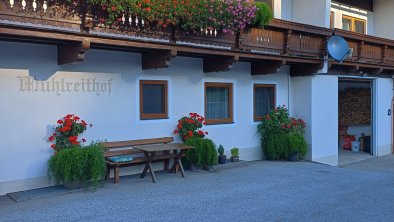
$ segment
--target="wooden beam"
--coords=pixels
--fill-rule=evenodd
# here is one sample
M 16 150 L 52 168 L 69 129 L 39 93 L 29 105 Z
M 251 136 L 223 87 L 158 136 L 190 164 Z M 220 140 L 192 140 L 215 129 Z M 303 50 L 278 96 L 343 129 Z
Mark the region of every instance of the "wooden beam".
M 65 43 L 57 45 L 57 55 L 58 65 L 60 65 L 72 63 L 77 62 L 81 62 L 84 60 L 85 56 L 85 52 L 90 49 L 90 41 L 84 40 L 83 41 L 71 43 Z
M 169 49 L 171 50 L 155 50 L 147 52 L 143 52 L 142 55 L 142 69 L 144 70 L 149 69 L 168 68 L 170 64 L 170 60 L 175 57 L 176 57 L 177 53 L 177 50 L 173 49 Z
M 348 72 L 356 72 L 360 70 L 360 66 L 348 66 L 348 70 L 347 68 Z
M 378 68 L 372 71 L 372 75 L 378 75 L 382 73 L 383 72 L 383 68 Z
M 251 62 L 251 75 L 261 75 L 272 74 L 276 73 L 281 66 L 285 64 L 285 61 L 278 61 L 262 60 L 264 61 L 259 61 Z
M 293 76 L 306 76 L 315 74 L 319 71 L 318 70 L 322 68 L 323 64 L 290 64 L 290 75 Z
M 207 57 L 203 59 L 203 71 L 204 73 L 215 72 L 224 71 L 228 71 L 232 68 L 233 64 L 239 61 L 239 56 L 216 56 L 212 57 Z
M 365 69 L 360 69 L 360 71 L 362 74 L 373 75 L 377 75 L 381 74 L 384 70 L 383 68 L 363 68 Z

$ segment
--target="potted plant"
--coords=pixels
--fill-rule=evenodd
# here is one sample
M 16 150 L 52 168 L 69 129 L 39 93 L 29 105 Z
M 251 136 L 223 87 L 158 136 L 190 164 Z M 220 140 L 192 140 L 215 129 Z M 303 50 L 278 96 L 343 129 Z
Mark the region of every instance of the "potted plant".
M 187 153 L 186 154 L 186 160 L 190 163 L 200 167 L 205 170 L 209 171 L 210 170 L 212 166 L 217 165 L 218 161 L 217 155 L 217 151 L 215 147 L 215 145 L 212 140 L 204 138 L 194 137 L 189 139 L 184 143 L 186 144 L 194 147 L 194 149 L 189 149 Z
M 304 120 L 291 117 L 284 105 L 273 109 L 269 112 L 258 126 L 258 132 L 261 133 L 261 144 L 263 149 L 264 157 L 270 160 L 284 160 L 295 161 L 299 159 L 303 159 L 307 151 L 307 144 L 304 137 L 305 133 L 305 124 Z
M 91 186 L 97 187 L 100 181 L 103 177 L 105 173 L 105 161 L 103 155 L 103 151 L 104 149 L 101 143 L 93 143 L 87 146 L 83 146 L 77 145 L 62 149 L 50 158 L 48 162 L 48 176 L 50 179 L 54 178 L 57 185 L 63 182 L 63 186 L 69 189 L 74 189 Z
M 65 187 L 71 188 L 86 187 L 92 184 L 96 187 L 100 179 L 104 176 L 105 170 L 105 161 L 103 155 L 103 147 L 101 143 L 92 143 L 86 147 L 81 144 L 87 141 L 83 138 L 79 139 L 80 135 L 87 129 L 88 124 L 77 116 L 73 114 L 69 114 L 57 121 L 57 126 L 54 127 L 54 132 L 48 139 L 51 143 L 51 148 L 55 150 L 54 154 L 48 161 L 48 175 L 49 179 L 54 178 L 57 184 L 63 183 Z M 93 125 L 89 124 L 90 128 Z
M 225 164 L 226 162 L 226 155 L 224 155 L 224 147 L 221 145 L 219 145 L 218 150 L 219 155 L 218 158 L 218 163 L 221 164 Z
M 232 162 L 236 162 L 239 161 L 239 148 L 234 147 L 234 148 L 231 149 L 231 160 Z

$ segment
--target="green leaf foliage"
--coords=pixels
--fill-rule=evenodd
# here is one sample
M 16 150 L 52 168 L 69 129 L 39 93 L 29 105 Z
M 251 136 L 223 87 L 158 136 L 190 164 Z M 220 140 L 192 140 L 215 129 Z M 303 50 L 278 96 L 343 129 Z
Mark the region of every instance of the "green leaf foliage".
M 263 149 L 265 157 L 270 160 L 275 160 L 286 159 L 286 156 L 288 156 L 287 146 L 286 139 L 286 133 L 275 133 L 268 135 L 263 141 Z
M 300 135 L 301 134 L 289 133 L 291 134 L 287 134 L 287 139 L 289 151 L 289 156 L 292 152 L 296 151 L 298 152 L 298 156 L 303 159 L 307 151 L 307 144 L 305 139 L 304 136 Z
M 253 23 L 256 27 L 264 28 L 269 22 L 273 17 L 273 14 L 271 8 L 267 3 L 263 2 L 256 2 L 256 8 L 257 8 L 255 16 Z
M 104 149 L 102 143 L 93 143 L 85 147 L 75 146 L 59 150 L 56 154 L 51 157 L 48 162 L 48 175 L 49 179 L 55 179 L 56 184 L 65 183 L 81 182 L 86 187 L 91 183 L 97 188 L 99 181 L 103 178 L 105 171 L 105 161 L 103 155 L 103 151 Z
M 261 142 L 264 154 L 267 159 L 273 160 L 288 159 L 292 152 L 297 151 L 299 159 L 303 159 L 307 151 L 307 144 L 304 137 L 306 124 L 302 119 L 297 119 L 289 116 L 288 110 L 283 106 L 279 106 L 271 111 L 263 118 L 262 122 L 258 126 L 258 132 L 261 133 Z
M 215 145 L 212 140 L 204 138 L 191 138 L 185 142 L 186 144 L 194 147 L 194 149 L 190 149 L 186 154 L 186 158 L 188 162 L 193 163 L 198 166 L 203 167 L 207 167 L 217 165 L 217 160 L 218 162 L 217 156 L 218 154 Z
M 239 155 L 239 148 L 233 147 L 231 150 L 231 156 L 236 157 L 240 156 Z
M 263 142 L 263 149 L 265 157 L 270 160 L 285 160 L 289 159 L 289 157 L 294 151 L 298 152 L 299 158 L 303 159 L 307 151 L 307 144 L 303 136 L 299 134 L 293 133 L 288 133 L 283 132 L 279 133 L 269 134 Z
M 219 145 L 218 150 L 219 155 L 222 156 L 224 155 L 224 147 L 221 145 Z

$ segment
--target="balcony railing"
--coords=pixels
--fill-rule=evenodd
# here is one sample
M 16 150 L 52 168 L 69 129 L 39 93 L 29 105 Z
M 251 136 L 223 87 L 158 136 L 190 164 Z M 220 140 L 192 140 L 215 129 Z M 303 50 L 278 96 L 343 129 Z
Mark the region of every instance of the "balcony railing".
M 80 32 L 80 29 L 82 22 L 80 15 L 82 14 L 82 5 L 75 5 L 66 1 L 36 0 L 0 0 L 0 24 L 5 24 L 23 26 L 45 29 L 50 29 L 63 31 Z
M 334 34 L 342 36 L 347 40 L 349 47 L 353 49 L 353 52 L 351 57 L 345 60 L 345 62 L 355 62 L 365 64 L 375 65 L 390 66 L 394 66 L 394 41 L 386 39 L 356 33 L 338 29 L 335 29 Z
M 198 30 L 186 32 L 171 27 L 160 28 L 155 24 L 143 20 L 130 14 L 125 13 L 110 25 L 104 23 L 108 16 L 100 6 L 85 5 L 84 1 L 69 2 L 65 0 L 0 0 L 0 26 L 15 27 L 32 30 L 39 30 L 54 31 L 58 33 L 72 33 L 76 35 L 91 36 L 104 38 L 139 41 L 157 43 L 173 46 L 185 46 L 217 49 L 230 52 L 255 54 L 257 59 L 264 55 L 278 57 L 310 59 L 322 59 L 327 55 L 326 48 L 326 41 L 333 33 L 345 37 L 353 51 L 352 57 L 345 60 L 345 62 L 351 62 L 363 65 L 382 65 L 394 68 L 394 41 L 340 30 L 334 30 L 275 19 L 264 29 L 253 28 L 238 34 L 224 33 L 217 30 Z

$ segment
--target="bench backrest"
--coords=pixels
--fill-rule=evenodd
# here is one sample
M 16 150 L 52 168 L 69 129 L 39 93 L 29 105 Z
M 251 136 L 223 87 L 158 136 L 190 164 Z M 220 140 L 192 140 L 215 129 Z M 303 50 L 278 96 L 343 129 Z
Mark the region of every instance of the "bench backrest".
M 164 137 L 160 138 L 145 139 L 137 140 L 118 141 L 110 142 L 105 142 L 104 145 L 106 149 L 104 153 L 104 157 L 105 157 L 117 156 L 122 155 L 134 154 L 143 153 L 139 150 L 131 148 L 127 149 L 119 149 L 119 148 L 135 146 L 142 145 L 158 144 L 163 143 L 163 144 L 170 143 L 174 141 L 173 137 Z

